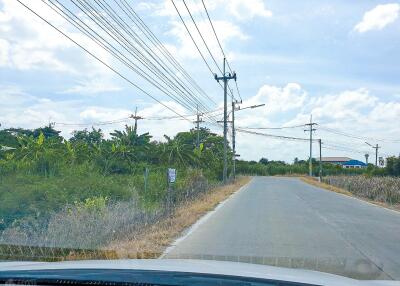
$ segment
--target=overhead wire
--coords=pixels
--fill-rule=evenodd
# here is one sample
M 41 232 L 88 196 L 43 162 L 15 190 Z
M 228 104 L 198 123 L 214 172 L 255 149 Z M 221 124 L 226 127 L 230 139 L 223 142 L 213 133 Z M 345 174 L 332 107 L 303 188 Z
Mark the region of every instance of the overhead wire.
M 160 53 L 164 55 L 170 64 L 176 68 L 178 72 L 180 72 L 192 85 L 196 90 L 215 104 L 217 104 L 195 81 L 165 47 L 157 37 L 149 28 L 146 24 L 141 18 L 128 3 L 124 0 L 119 1 L 115 0 L 114 1 L 128 17 L 131 21 L 143 34 L 154 46 Z M 124 10 L 120 5 L 124 6 Z
M 64 32 L 35 11 L 28 6 L 20 0 L 17 0 L 18 4 L 19 3 L 29 11 L 46 23 L 65 37 L 83 50 L 103 65 L 112 71 L 144 94 L 148 96 L 157 102 L 177 115 L 189 121 L 190 121 L 170 107 L 143 89 L 133 82 L 131 80 L 101 59 L 82 45 L 76 41 Z
M 355 139 L 364 140 L 368 140 L 381 142 L 396 143 L 400 143 L 400 140 L 392 139 L 385 139 L 375 138 L 364 136 L 356 135 L 345 132 L 331 128 L 326 127 L 322 126 L 319 126 L 319 129 L 324 131 L 343 136 Z
M 288 129 L 292 129 L 307 126 L 304 124 L 300 125 L 289 126 L 275 127 L 238 127 L 238 128 L 254 130 L 275 130 Z
M 270 134 L 257 132 L 240 128 L 236 128 L 234 129 L 238 132 L 256 135 L 273 138 L 278 139 L 288 140 L 297 141 L 309 142 L 310 140 L 306 138 L 295 137 L 279 135 Z M 318 141 L 318 139 L 313 139 L 313 141 Z
M 200 104 L 204 107 L 204 103 L 200 101 L 194 96 L 193 91 L 189 86 L 173 73 L 173 71 L 168 68 L 166 63 L 155 53 L 151 53 L 153 52 L 151 49 L 133 30 L 113 9 L 107 2 L 102 3 L 97 0 L 93 0 L 100 5 L 101 5 L 119 26 L 139 45 L 143 50 L 146 53 L 171 77 L 178 85 L 178 89 L 182 88 L 184 92 L 189 94 L 191 98 L 196 104 Z
M 187 5 L 185 0 L 182 0 L 190 17 L 197 31 L 200 36 L 200 37 L 210 56 L 218 69 L 221 73 L 222 74 L 223 72 L 219 65 L 215 59 L 202 34 L 196 22 L 193 17 L 192 12 L 191 14 L 190 10 Z
M 222 54 L 226 60 L 228 68 L 229 68 L 230 72 L 233 72 L 226 55 L 222 47 L 222 45 L 216 32 L 216 30 L 213 24 L 210 16 L 206 7 L 204 0 L 201 0 L 205 11 L 207 15 L 207 17 L 212 28 L 212 30 L 214 34 Z M 236 88 L 238 96 L 239 96 L 240 100 L 242 100 L 237 81 L 235 81 Z
M 68 14 L 61 15 L 64 11 L 62 10 L 50 0 L 48 1 L 55 6 L 50 7 L 79 30 L 91 39 L 98 45 L 119 60 L 119 61 L 132 70 L 165 94 L 182 105 L 188 109 L 191 107 L 187 105 L 174 95 L 170 94 L 152 79 L 151 80 L 150 76 L 139 67 L 135 64 L 112 45 L 106 41 L 103 37 L 81 20 L 68 9 L 59 2 L 60 1 L 55 0 L 56 2 L 77 19 L 77 20 L 72 19 Z M 47 6 L 49 4 L 44 0 L 42 0 Z M 60 9 L 57 11 L 53 8 Z
M 171 0 L 172 3 L 175 9 L 176 10 L 181 21 L 189 35 L 196 48 L 207 67 L 208 69 L 214 77 L 215 74 L 208 63 L 205 57 L 201 51 L 197 43 L 194 38 L 181 14 L 174 1 L 175 0 Z M 232 97 L 234 97 L 232 92 L 230 88 L 228 88 L 229 92 L 230 92 Z M 219 86 L 223 89 L 224 88 L 220 82 L 218 82 Z
M 105 32 L 118 43 L 119 43 L 122 48 L 130 54 L 137 60 L 141 63 L 152 73 L 168 86 L 172 91 L 181 96 L 191 103 L 182 103 L 182 101 L 179 102 L 188 109 L 195 108 L 191 104 L 195 105 L 180 88 L 166 78 L 165 74 L 160 71 L 152 62 L 145 58 L 143 54 L 118 30 L 113 25 L 104 15 L 88 2 L 79 0 L 71 0 L 81 11 L 93 21 Z M 147 79 L 147 81 L 152 82 L 156 88 L 160 89 L 159 82 L 152 77 L 151 80 Z M 151 78 L 149 74 L 141 68 L 135 65 L 141 72 L 145 74 L 147 78 Z M 158 84 L 154 84 L 154 82 L 158 82 Z M 169 93 L 163 92 L 167 95 Z M 95 0 L 96 4 L 98 2 Z
M 156 81 L 149 80 L 149 75 L 139 68 L 139 71 L 132 66 L 133 63 L 129 59 L 113 46 L 107 42 L 104 38 L 78 18 L 67 8 L 57 1 L 57 3 L 64 9 L 60 9 L 57 5 L 50 1 L 55 7 L 50 7 L 54 10 L 59 9 L 56 12 L 62 16 L 69 22 L 94 41 L 104 49 L 106 50 L 119 60 L 121 62 L 130 68 L 143 77 L 147 76 L 146 80 L 155 85 Z M 192 101 L 192 107 L 191 107 L 181 100 L 175 96 L 173 96 L 164 89 L 157 83 L 156 88 L 160 90 L 165 94 L 172 98 L 187 109 L 193 110 L 193 105 L 196 103 Z M 99 22 L 105 24 L 103 20 L 98 18 L 94 20 L 91 16 L 95 16 L 91 10 L 83 10 L 83 12 L 95 22 L 98 26 L 104 30 L 104 28 Z M 90 9 L 86 6 L 78 6 L 85 4 L 78 0 L 80 4 L 73 1 L 73 4 L 78 7 L 82 12 L 82 9 Z M 118 41 L 122 38 L 117 39 L 114 36 L 113 39 L 115 40 L 126 49 L 128 48 L 122 44 Z M 161 79 L 170 87 L 172 86 L 164 79 Z M 97 10 L 90 7 L 98 13 L 96 14 L 102 14 Z M 112 36 L 109 31 L 105 30 L 108 35 Z M 75 17 L 76 20 L 71 18 L 71 15 Z M 88 11 L 92 13 L 91 15 L 88 15 Z M 68 11 L 69 15 L 64 11 L 65 10 Z M 60 14 L 60 10 L 64 14 L 62 15 Z M 106 12 L 111 13 L 110 10 Z M 47 2 L 45 2 L 48 6 Z M 90 31 L 87 30 L 90 29 Z

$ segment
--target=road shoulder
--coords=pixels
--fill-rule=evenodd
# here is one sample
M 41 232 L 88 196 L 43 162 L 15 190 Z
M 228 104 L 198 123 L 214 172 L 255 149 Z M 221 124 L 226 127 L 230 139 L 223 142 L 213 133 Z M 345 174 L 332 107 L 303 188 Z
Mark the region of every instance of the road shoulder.
M 126 240 L 113 243 L 107 249 L 111 249 L 116 251 L 119 258 L 158 258 L 163 255 L 164 251 L 178 242 L 180 238 L 190 232 L 191 227 L 201 222 L 202 218 L 205 217 L 230 197 L 251 181 L 252 177 L 239 177 L 235 182 L 227 185 L 218 187 L 201 196 L 196 200 L 181 206 L 168 218 L 146 227 L 142 230 L 138 236 Z
M 303 177 L 298 177 L 300 180 L 308 184 L 316 187 L 343 195 L 350 197 L 354 199 L 359 200 L 363 202 L 368 203 L 372 205 L 381 207 L 393 211 L 397 213 L 400 213 L 400 206 L 395 206 L 382 202 L 375 201 L 362 197 L 356 196 L 350 192 L 344 189 L 334 186 L 321 182 L 314 178 L 307 177 L 301 176 Z

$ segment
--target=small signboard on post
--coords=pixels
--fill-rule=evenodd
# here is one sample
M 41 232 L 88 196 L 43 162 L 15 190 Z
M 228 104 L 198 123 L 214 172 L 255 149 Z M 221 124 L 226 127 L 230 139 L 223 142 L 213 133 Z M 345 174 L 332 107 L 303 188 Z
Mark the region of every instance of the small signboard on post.
M 170 168 L 168 170 L 168 183 L 175 183 L 176 179 L 176 169 Z

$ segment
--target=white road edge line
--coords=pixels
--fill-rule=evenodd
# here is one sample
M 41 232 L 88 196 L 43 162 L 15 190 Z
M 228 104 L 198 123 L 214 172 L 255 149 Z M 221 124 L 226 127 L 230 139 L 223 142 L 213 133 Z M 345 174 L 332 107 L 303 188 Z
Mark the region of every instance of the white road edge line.
M 191 226 L 187 229 L 183 231 L 183 235 L 176 239 L 171 245 L 167 247 L 163 253 L 158 259 L 162 259 L 175 248 L 178 244 L 189 236 L 200 226 L 204 223 L 214 214 L 221 208 L 223 207 L 225 203 L 226 203 L 239 193 L 250 184 L 253 180 L 253 177 L 250 181 L 241 187 L 227 198 L 223 201 L 219 203 L 218 204 L 214 209 L 208 212 L 199 219 Z

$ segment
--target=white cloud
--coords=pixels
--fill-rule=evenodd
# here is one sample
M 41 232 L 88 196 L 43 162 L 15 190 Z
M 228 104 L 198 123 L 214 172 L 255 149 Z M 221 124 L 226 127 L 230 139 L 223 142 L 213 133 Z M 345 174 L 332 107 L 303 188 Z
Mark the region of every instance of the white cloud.
M 311 96 L 298 84 L 292 83 L 282 87 L 265 85 L 260 88 L 256 95 L 245 100 L 247 105 L 266 103 L 266 107 L 237 113 L 237 126 L 269 127 L 290 126 L 308 123 L 312 113 L 314 122 L 319 123 L 321 127 L 328 127 L 361 136 L 386 139 L 399 139 L 400 127 L 397 123 L 400 113 L 400 103 L 395 101 L 385 101 L 373 95 L 365 88 L 344 91 L 339 93 L 317 96 Z M 257 160 L 263 156 L 270 159 L 291 161 L 294 157 L 307 158 L 307 143 L 286 141 L 252 135 L 238 133 L 238 151 L 244 158 Z M 363 141 L 334 134 L 321 130 L 317 127 L 315 138 L 321 138 L 328 143 L 344 145 L 362 152 L 367 152 L 371 151 Z M 308 137 L 301 128 L 279 130 L 259 130 L 259 132 L 304 138 Z M 363 155 L 356 153 L 343 153 L 342 151 L 324 150 L 326 155 L 344 155 L 361 159 Z M 389 154 L 398 154 L 398 145 L 387 142 L 381 152 Z
M 168 35 L 172 35 L 177 39 L 178 45 L 175 47 L 169 49 L 176 57 L 193 59 L 200 58 L 200 56 L 188 33 L 180 21 L 171 21 L 172 28 L 168 33 Z M 213 21 L 214 27 L 219 31 L 225 31 L 218 36 L 222 46 L 224 47 L 226 43 L 233 39 L 244 40 L 249 38 L 243 33 L 239 27 L 227 21 Z M 212 30 L 208 21 L 203 20 L 197 22 L 197 25 L 207 43 L 208 46 L 211 51 L 219 51 L 219 47 Z M 186 23 L 194 38 L 197 44 L 206 58 L 209 58 L 207 51 L 203 44 L 200 36 L 196 31 L 194 24 L 190 22 Z M 217 61 L 222 62 L 222 55 L 218 52 L 213 54 L 217 59 Z
M 109 80 L 107 81 L 103 79 L 95 78 L 89 78 L 85 81 L 81 81 L 76 85 L 66 90 L 61 92 L 62 93 L 70 94 L 91 95 L 100 93 L 111 92 L 121 91 L 122 87 L 116 85 L 110 81 Z
M 242 21 L 251 19 L 257 16 L 262 17 L 270 17 L 272 16 L 272 12 L 266 8 L 263 1 L 259 0 L 230 0 L 232 1 L 228 1 L 228 8 L 232 15 L 236 17 L 237 19 L 242 20 Z
M 97 106 L 88 106 L 79 101 L 70 100 L 56 101 L 46 98 L 34 96 L 15 86 L 0 86 L 0 102 L 2 103 L 0 115 L 1 128 L 17 127 L 28 128 L 37 128 L 46 125 L 50 122 L 56 122 L 56 129 L 62 131 L 63 137 L 70 138 L 72 130 L 87 128 L 91 128 L 91 124 L 100 122 L 127 119 L 110 125 L 97 125 L 96 128 L 101 128 L 106 135 L 116 129 L 123 129 L 125 124 L 133 124 L 133 120 L 127 118 L 135 111 L 124 108 Z M 193 127 L 193 123 L 185 120 L 179 120 L 170 121 L 165 124 L 165 121 L 143 119 L 139 121 L 139 133 L 150 132 L 154 139 L 159 140 L 163 140 L 163 135 L 166 134 L 172 136 L 183 130 L 188 130 Z M 139 111 L 139 115 L 146 118 L 177 115 L 159 103 L 152 103 L 151 105 Z M 185 109 L 177 103 L 169 101 L 161 102 L 181 114 L 186 114 Z M 160 129 L 160 122 L 163 122 L 163 127 Z
M 398 18 L 400 10 L 400 4 L 396 3 L 392 3 L 388 4 L 378 5 L 371 10 L 367 11 L 364 15 L 362 21 L 353 28 L 360 33 L 366 32 L 372 30 L 380 30 L 389 24 L 394 22 Z
M 324 132 L 319 127 L 329 127 L 353 134 L 369 137 L 388 139 L 399 139 L 400 127 L 397 123 L 400 116 L 400 103 L 396 101 L 384 101 L 370 94 L 369 90 L 363 89 L 351 90 L 329 95 L 311 96 L 298 84 L 291 83 L 282 87 L 265 85 L 260 88 L 257 94 L 247 100 L 243 107 L 255 104 L 266 103 L 265 107 L 240 111 L 236 115 L 236 127 L 287 126 L 308 123 L 310 114 L 319 125 L 315 138 L 321 138 L 326 142 L 345 145 L 360 151 L 370 151 L 363 141 Z M 95 122 L 100 122 L 126 118 L 135 111 L 122 107 L 109 107 L 83 104 L 79 101 L 66 100 L 62 101 L 55 101 L 41 97 L 36 97 L 16 87 L 8 86 L 0 86 L 0 100 L 3 104 L 1 109 L 0 118 L 3 127 L 15 127 L 36 128 L 49 122 L 89 124 Z M 294 157 L 307 158 L 307 142 L 299 142 L 285 141 L 237 132 L 237 149 L 243 158 L 257 160 L 263 156 L 270 159 L 291 161 Z M 156 117 L 176 115 L 159 103 L 153 103 L 139 110 L 139 115 L 146 119 L 139 120 L 139 133 L 149 132 L 157 140 L 162 140 L 164 134 L 173 136 L 178 132 L 192 128 L 194 123 L 178 119 L 163 121 L 149 119 Z M 259 132 L 306 138 L 302 128 L 280 130 L 263 130 Z M 123 128 L 125 124 L 133 124 L 133 119 L 115 124 L 99 126 L 106 134 L 114 130 Z M 63 136 L 69 137 L 74 129 L 83 129 L 84 126 L 55 125 L 57 129 L 61 130 Z M 398 145 L 385 143 L 381 151 L 385 153 L 398 154 Z M 180 114 L 186 114 L 185 109 L 180 105 L 170 101 L 162 102 Z M 325 155 L 344 155 L 361 159 L 354 153 L 345 154 L 340 151 L 325 150 Z M 217 133 L 221 133 L 221 129 L 214 129 Z
M 307 94 L 298 83 L 288 83 L 286 86 L 282 87 L 273 86 L 269 85 L 263 85 L 255 96 L 249 100 L 245 100 L 249 104 L 256 104 L 265 103 L 267 107 L 268 113 L 285 112 L 294 109 L 302 107 L 307 97 Z
M 0 62 L 0 66 L 24 70 L 33 68 L 48 69 L 60 71 L 72 71 L 73 67 L 62 61 L 55 55 L 55 51 L 59 51 L 66 48 L 71 47 L 72 44 L 62 37 L 56 31 L 36 17 L 20 4 L 16 1 L 8 0 L 0 0 L 2 7 L 0 22 L 0 33 L 2 53 Z M 65 21 L 60 17 L 55 16 L 48 7 L 39 1 L 30 1 L 29 6 L 36 11 L 41 11 L 42 14 L 57 26 L 61 26 L 65 25 Z
M 35 128 L 46 125 L 51 121 L 65 122 L 71 118 L 75 118 L 76 111 L 79 107 L 80 103 L 76 101 L 54 101 L 47 98 L 39 97 L 34 96 L 19 88 L 14 86 L 0 86 L 0 102 L 2 102 L 0 117 L 2 128 L 14 127 Z
M 215 14 L 221 10 L 227 13 L 228 16 L 233 16 L 237 20 L 243 21 L 244 20 L 249 20 L 255 17 L 272 17 L 272 12 L 266 8 L 263 0 L 215 0 L 213 1 L 204 1 L 208 11 Z M 142 9 L 153 10 L 158 15 L 176 17 L 177 13 L 174 6 L 170 0 L 166 0 L 157 5 L 153 4 L 149 4 L 146 2 L 140 3 L 136 6 Z M 204 12 L 204 8 L 200 0 L 187 2 L 187 4 L 192 14 L 196 16 Z M 185 4 L 180 1 L 174 1 L 177 8 L 183 16 L 187 14 Z
M 64 77 L 79 78 L 80 83 L 64 91 L 68 93 L 91 94 L 101 92 L 115 91 L 122 89 L 113 82 L 113 73 L 62 35 L 22 6 L 17 1 L 9 0 L 0 0 L 0 68 L 25 71 L 38 70 L 45 72 L 52 72 L 63 73 Z M 110 64 L 112 59 L 109 54 L 90 39 L 72 27 L 68 22 L 58 15 L 40 0 L 33 0 L 24 2 L 33 10 L 44 16 L 47 20 L 66 33 L 73 39 L 81 44 L 106 63 Z M 85 80 L 81 81 L 83 76 Z

